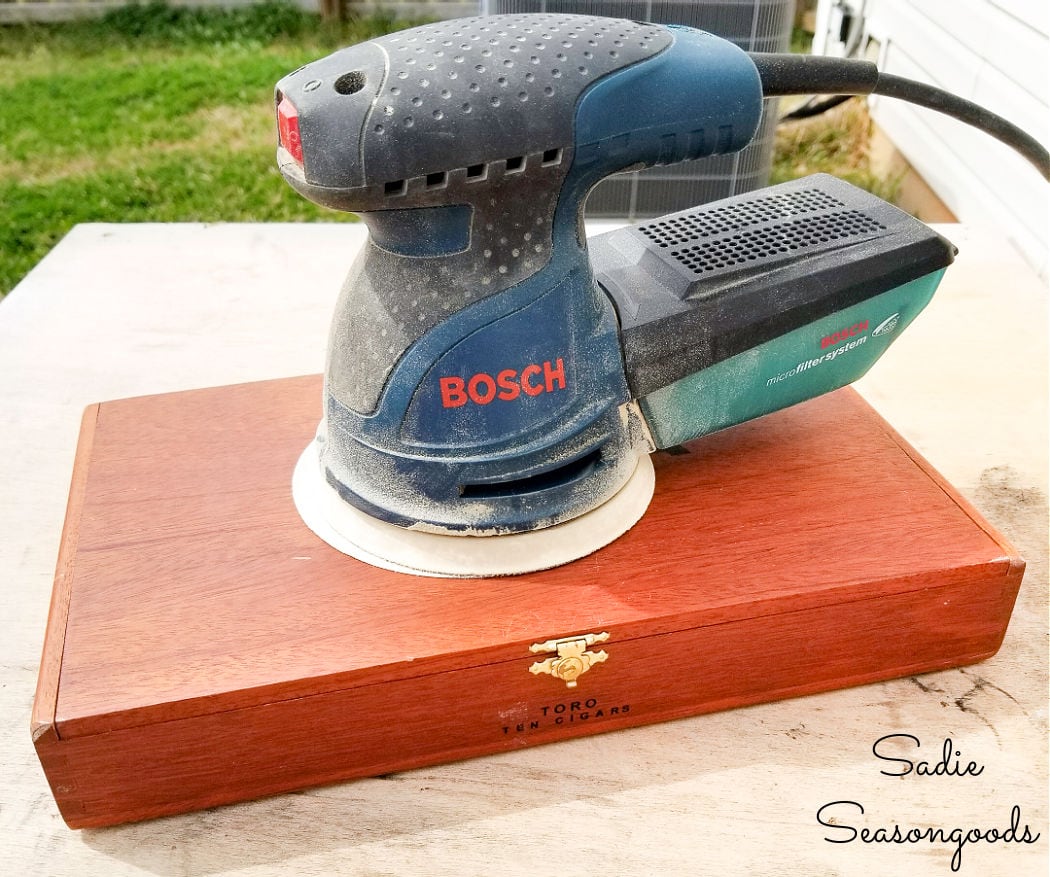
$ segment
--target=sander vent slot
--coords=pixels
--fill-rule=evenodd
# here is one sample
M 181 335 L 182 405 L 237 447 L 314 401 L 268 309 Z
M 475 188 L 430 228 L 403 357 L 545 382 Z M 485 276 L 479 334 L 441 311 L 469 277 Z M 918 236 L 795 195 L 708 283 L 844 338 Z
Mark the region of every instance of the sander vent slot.
M 885 226 L 859 211 L 850 210 L 813 216 L 774 225 L 742 231 L 733 235 L 672 251 L 669 255 L 697 275 L 744 263 L 780 259 L 785 254 L 849 239 L 869 236 L 885 230 Z
M 843 207 L 843 202 L 817 189 L 805 189 L 794 192 L 765 196 L 722 207 L 704 208 L 671 216 L 656 222 L 640 226 L 638 230 L 661 248 L 679 245 L 697 239 L 718 235 L 781 218 Z
M 601 449 L 596 449 L 562 466 L 523 478 L 491 483 L 465 484 L 460 487 L 460 495 L 464 498 L 490 498 L 515 496 L 563 486 L 584 477 L 593 471 L 601 462 Z

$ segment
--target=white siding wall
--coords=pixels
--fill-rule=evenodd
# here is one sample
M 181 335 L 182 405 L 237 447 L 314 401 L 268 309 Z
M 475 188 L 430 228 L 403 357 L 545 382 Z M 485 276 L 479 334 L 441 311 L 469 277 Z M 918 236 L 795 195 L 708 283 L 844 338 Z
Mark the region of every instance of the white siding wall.
M 1045 144 L 1050 143 L 1050 4 L 1045 0 L 867 0 L 864 11 L 866 35 L 881 43 L 880 68 L 887 72 L 928 82 L 969 99 L 1001 115 L 1038 137 Z M 931 111 L 885 98 L 872 98 L 873 117 L 899 149 L 953 212 L 964 222 L 993 225 L 1008 236 L 1042 276 L 1047 277 L 1050 230 L 1050 185 L 1019 156 L 987 135 Z

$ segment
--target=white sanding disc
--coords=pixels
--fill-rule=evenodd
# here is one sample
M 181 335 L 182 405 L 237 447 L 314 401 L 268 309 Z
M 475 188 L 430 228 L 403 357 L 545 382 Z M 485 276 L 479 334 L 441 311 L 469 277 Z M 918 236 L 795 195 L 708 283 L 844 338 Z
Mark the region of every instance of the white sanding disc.
M 511 575 L 551 568 L 593 553 L 622 535 L 642 517 L 651 499 L 656 481 L 653 466 L 648 456 L 640 456 L 635 471 L 622 488 L 604 504 L 572 520 L 536 531 L 494 536 L 446 535 L 394 526 L 374 518 L 346 503 L 325 479 L 319 459 L 317 442 L 311 442 L 296 464 L 292 481 L 293 500 L 303 521 L 320 538 L 339 551 L 380 568 L 414 575 L 463 578 Z

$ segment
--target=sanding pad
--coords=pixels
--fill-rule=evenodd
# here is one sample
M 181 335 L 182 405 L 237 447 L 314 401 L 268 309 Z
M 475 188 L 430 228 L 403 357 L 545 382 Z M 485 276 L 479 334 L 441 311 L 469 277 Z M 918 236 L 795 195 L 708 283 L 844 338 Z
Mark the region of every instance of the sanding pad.
M 535 531 L 495 536 L 447 535 L 398 527 L 374 518 L 347 504 L 324 478 L 316 441 L 311 443 L 299 458 L 293 474 L 292 487 L 294 503 L 305 524 L 328 544 L 343 553 L 383 569 L 423 576 L 464 578 L 512 575 L 551 568 L 581 558 L 611 543 L 640 520 L 652 499 L 655 483 L 654 467 L 648 455 L 639 456 L 636 468 L 624 486 L 604 504 L 573 520 Z

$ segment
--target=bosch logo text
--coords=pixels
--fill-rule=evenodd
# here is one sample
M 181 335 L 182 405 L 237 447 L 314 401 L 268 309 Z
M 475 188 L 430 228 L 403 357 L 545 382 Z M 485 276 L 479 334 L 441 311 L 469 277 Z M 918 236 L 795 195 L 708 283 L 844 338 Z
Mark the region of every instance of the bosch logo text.
M 440 377 L 439 384 L 443 408 L 458 408 L 470 402 L 479 405 L 487 405 L 495 401 L 513 401 L 523 394 L 531 397 L 566 389 L 566 379 L 563 358 L 557 358 L 554 363 L 546 361 L 541 365 L 534 363 L 526 365 L 520 372 L 514 369 L 503 369 L 494 376 L 481 371 L 468 379 L 456 376 Z
M 825 349 L 829 347 L 840 343 L 867 330 L 869 325 L 868 320 L 863 320 L 847 328 L 844 328 L 836 332 L 822 338 L 820 343 L 821 349 Z

